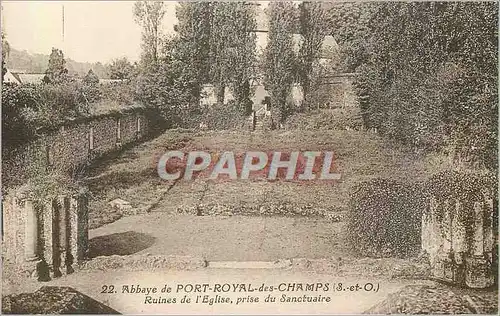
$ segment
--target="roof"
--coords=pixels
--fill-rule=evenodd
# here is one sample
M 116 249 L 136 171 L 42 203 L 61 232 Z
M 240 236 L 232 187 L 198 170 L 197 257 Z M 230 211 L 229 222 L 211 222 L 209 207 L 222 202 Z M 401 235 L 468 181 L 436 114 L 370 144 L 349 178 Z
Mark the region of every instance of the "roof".
M 12 76 L 20 83 L 22 82 L 19 76 L 19 73 L 11 72 Z
M 42 82 L 45 75 L 46 74 L 31 73 L 27 73 L 20 71 L 8 70 L 6 74 L 6 76 L 10 76 L 14 79 L 16 83 L 21 84 L 37 84 Z
M 21 83 L 28 84 L 37 84 L 42 82 L 45 75 L 46 74 L 41 74 L 23 73 L 18 73 L 17 76 L 18 74 Z
M 124 82 L 126 80 L 120 79 L 99 79 L 99 83 L 103 84 L 107 84 L 116 83 Z

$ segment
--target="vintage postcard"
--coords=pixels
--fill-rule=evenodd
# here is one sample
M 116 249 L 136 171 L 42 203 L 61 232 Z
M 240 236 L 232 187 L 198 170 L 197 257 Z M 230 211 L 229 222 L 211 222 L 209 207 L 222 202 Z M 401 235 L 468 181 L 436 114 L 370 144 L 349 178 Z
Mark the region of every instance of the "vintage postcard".
M 193 315 L 246 314 L 498 314 L 498 2 L 350 1 L 1 1 L 2 68 L 1 114 L 2 118 L 2 314 L 189 314 Z

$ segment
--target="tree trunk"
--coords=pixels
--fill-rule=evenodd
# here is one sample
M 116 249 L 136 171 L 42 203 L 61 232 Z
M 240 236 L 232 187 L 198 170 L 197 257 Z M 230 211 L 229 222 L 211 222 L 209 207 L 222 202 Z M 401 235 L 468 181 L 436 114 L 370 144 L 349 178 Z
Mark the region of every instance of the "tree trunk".
M 225 92 L 225 85 L 221 84 L 216 87 L 216 90 L 217 104 L 221 104 L 220 105 L 224 104 Z
M 253 106 L 252 101 L 250 98 L 250 84 L 248 80 L 238 87 L 237 91 L 236 96 L 235 96 L 241 113 L 245 115 L 250 115 L 252 112 Z

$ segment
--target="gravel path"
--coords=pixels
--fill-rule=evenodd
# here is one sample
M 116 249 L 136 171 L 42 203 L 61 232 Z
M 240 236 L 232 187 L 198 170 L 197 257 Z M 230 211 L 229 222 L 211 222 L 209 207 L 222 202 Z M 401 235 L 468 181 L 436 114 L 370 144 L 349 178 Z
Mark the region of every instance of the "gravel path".
M 111 224 L 89 231 L 91 257 L 103 255 L 122 255 L 139 254 L 191 256 L 200 257 L 210 261 L 270 261 L 289 258 L 320 258 L 341 257 L 348 253 L 342 234 L 343 226 L 341 222 L 332 222 L 322 218 L 287 217 L 219 216 L 198 216 L 186 214 L 173 214 L 157 212 L 141 215 L 125 217 Z
M 343 278 L 312 273 L 300 273 L 296 271 L 256 269 L 208 269 L 192 271 L 176 271 L 170 270 L 150 272 L 144 271 L 127 272 L 119 271 L 78 272 L 43 284 L 55 286 L 70 286 L 124 314 L 225 314 L 339 314 L 343 313 L 356 314 L 361 313 L 385 299 L 389 293 L 397 292 L 409 284 L 422 284 L 424 281 L 408 281 L 352 277 Z M 166 285 L 172 287 L 172 293 L 160 293 L 149 295 L 153 298 L 176 298 L 176 304 L 146 304 L 146 294 L 138 293 L 123 293 L 123 285 L 146 287 L 157 287 L 159 292 Z M 324 288 L 328 285 L 328 290 L 283 292 L 277 289 L 287 287 L 291 284 L 300 284 L 322 283 Z M 304 303 L 298 302 L 279 303 L 283 294 L 289 296 L 330 297 L 329 302 Z M 208 299 L 217 299 L 216 295 L 223 298 L 228 298 L 233 303 L 208 304 L 210 303 L 194 303 L 184 304 L 179 302 L 186 295 L 194 301 L 198 295 L 208 295 Z M 213 289 L 218 285 L 232 287 L 236 284 L 244 284 L 247 289 L 251 287 L 257 290 L 252 292 L 228 291 L 230 292 L 217 292 Z M 189 288 L 188 284 L 210 284 L 205 293 L 185 293 L 183 289 Z M 368 283 L 378 285 L 379 291 L 351 291 L 348 287 L 358 284 L 363 287 Z M 238 298 L 246 298 L 250 296 L 259 298 L 259 303 L 248 303 L 236 304 Z M 103 285 L 113 285 L 117 293 L 103 293 Z M 32 283 L 30 287 L 25 287 L 24 291 L 36 291 L 42 284 Z M 261 292 L 257 289 L 263 285 L 276 287 L 273 291 Z M 268 295 L 275 297 L 277 302 L 262 303 Z M 341 283 L 344 291 L 334 290 Z M 182 290 L 176 293 L 178 285 L 184 285 Z

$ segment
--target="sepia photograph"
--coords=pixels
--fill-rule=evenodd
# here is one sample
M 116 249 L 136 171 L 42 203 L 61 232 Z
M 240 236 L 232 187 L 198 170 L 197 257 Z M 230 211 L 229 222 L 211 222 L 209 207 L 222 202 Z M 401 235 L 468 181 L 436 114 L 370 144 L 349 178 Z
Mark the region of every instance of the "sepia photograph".
M 498 34 L 499 5 L 498 1 L 26 1 L 1 1 L 1 198 L 2 246 L 1 314 L 254 315 L 425 314 L 498 314 L 498 232 Z

